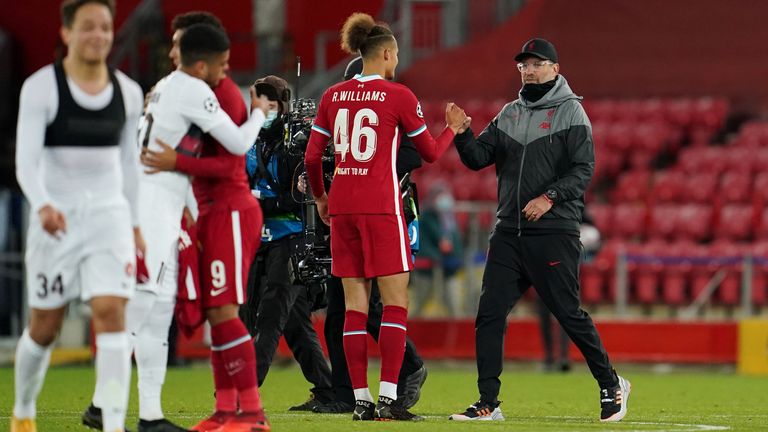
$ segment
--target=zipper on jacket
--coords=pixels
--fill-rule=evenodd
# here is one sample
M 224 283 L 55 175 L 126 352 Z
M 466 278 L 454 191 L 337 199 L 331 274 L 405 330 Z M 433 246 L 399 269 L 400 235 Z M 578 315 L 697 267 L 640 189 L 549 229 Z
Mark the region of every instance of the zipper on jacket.
M 522 179 L 522 174 L 525 156 L 527 148 L 529 127 L 533 118 L 532 114 L 532 110 L 526 108 L 530 117 L 527 122 L 525 130 L 524 139 L 523 152 L 521 158 L 519 172 L 517 187 L 518 220 L 518 237 L 520 237 L 522 233 L 521 219 L 522 217 L 522 209 L 520 199 L 520 187 Z

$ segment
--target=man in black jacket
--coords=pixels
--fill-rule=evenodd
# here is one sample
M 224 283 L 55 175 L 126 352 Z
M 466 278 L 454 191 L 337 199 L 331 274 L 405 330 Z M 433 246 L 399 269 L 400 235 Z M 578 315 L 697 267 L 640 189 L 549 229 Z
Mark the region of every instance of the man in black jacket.
M 478 170 L 495 163 L 498 182 L 499 202 L 495 229 L 491 237 L 476 321 L 476 350 L 480 399 L 463 413 L 450 416 L 454 420 L 504 420 L 498 400 L 507 314 L 531 284 L 584 356 L 590 369 L 600 388 L 601 421 L 619 421 L 625 416 L 631 383 L 616 374 L 590 316 L 580 308 L 578 272 L 581 250 L 579 226 L 584 205 L 584 193 L 594 171 L 594 151 L 590 123 L 577 97 L 559 71 L 558 57 L 554 45 L 543 39 L 532 39 L 524 44 L 516 59 L 523 83 L 518 99 L 506 105 L 476 139 L 470 128 L 455 137 L 455 144 L 462 161 L 469 169 Z
M 306 287 L 294 279 L 290 258 L 301 241 L 300 235 L 303 231 L 300 202 L 296 182 L 303 159 L 301 152 L 291 152 L 285 144 L 285 120 L 288 116 L 290 95 L 287 82 L 281 78 L 270 75 L 255 81 L 257 95 L 265 94 L 270 101 L 270 110 L 256 142 L 247 155 L 247 169 L 252 192 L 259 200 L 264 218 L 261 244 L 250 270 L 248 284 L 248 303 L 241 307 L 241 316 L 252 335 L 256 351 L 258 386 L 263 384 L 277 349 L 280 336 L 284 336 L 307 381 L 313 384 L 311 400 L 290 409 L 308 411 L 318 404 L 332 401 L 331 374 L 310 317 L 311 302 Z

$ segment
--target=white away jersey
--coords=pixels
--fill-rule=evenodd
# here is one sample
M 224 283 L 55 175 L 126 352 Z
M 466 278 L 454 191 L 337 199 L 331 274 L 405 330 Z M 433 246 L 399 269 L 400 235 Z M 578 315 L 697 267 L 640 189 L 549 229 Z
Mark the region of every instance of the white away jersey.
M 155 139 L 158 139 L 175 148 L 177 152 L 196 156 L 200 150 L 202 134 L 229 120 L 228 116 L 219 106 L 218 100 L 210 87 L 204 81 L 177 70 L 160 80 L 153 89 L 139 132 L 139 145 L 154 150 L 161 150 Z M 182 202 L 189 187 L 189 180 L 186 175 L 175 172 L 163 172 L 149 175 L 143 174 L 142 183 L 146 182 L 170 189 Z

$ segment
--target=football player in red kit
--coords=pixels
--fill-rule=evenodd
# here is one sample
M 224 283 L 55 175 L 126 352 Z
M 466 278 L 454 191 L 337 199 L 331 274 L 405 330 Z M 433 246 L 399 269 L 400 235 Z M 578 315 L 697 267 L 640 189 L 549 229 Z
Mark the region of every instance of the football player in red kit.
M 142 162 L 154 170 L 177 171 L 194 176 L 192 185 L 199 209 L 197 228 L 200 249 L 199 265 L 202 300 L 211 329 L 212 347 L 211 355 L 216 393 L 215 412 L 191 429 L 199 431 L 240 431 L 269 430 L 258 393 L 255 352 L 248 332 L 238 315 L 239 305 L 245 301 L 245 283 L 252 258 L 259 246 L 262 221 L 261 210 L 257 201 L 251 194 L 247 181 L 244 155 L 233 154 L 210 136 L 205 136 L 202 142 L 201 158 L 186 155 L 161 142 L 162 151 L 144 150 Z M 248 116 L 237 86 L 232 81 L 222 77 L 213 87 L 219 104 L 235 123 L 244 122 Z M 251 147 L 250 142 L 241 144 Z
M 412 263 L 396 168 L 396 154 L 401 132 L 409 135 L 425 162 L 433 162 L 447 149 L 456 133 L 467 127 L 469 119 L 458 106 L 449 103 L 446 109 L 446 127 L 435 140 L 427 130 L 418 100 L 408 88 L 392 81 L 398 61 L 398 46 L 392 31 L 384 24 L 378 24 L 367 14 L 355 13 L 347 19 L 342 30 L 342 48 L 349 53 L 362 55 L 364 64 L 362 74 L 329 88 L 321 99 L 305 158 L 308 178 L 321 218 L 331 226 L 332 274 L 342 278 L 345 293 L 346 313 L 344 331 L 344 348 L 356 401 L 353 420 L 420 420 L 396 403 L 398 377 L 404 353 L 408 297 L 407 286 Z M 371 278 L 377 278 L 384 307 L 379 342 L 382 357 L 379 398 L 375 406 L 367 382 L 367 344 L 366 327 Z M 330 197 L 326 196 L 322 177 L 321 156 L 330 138 L 334 146 L 336 165 Z

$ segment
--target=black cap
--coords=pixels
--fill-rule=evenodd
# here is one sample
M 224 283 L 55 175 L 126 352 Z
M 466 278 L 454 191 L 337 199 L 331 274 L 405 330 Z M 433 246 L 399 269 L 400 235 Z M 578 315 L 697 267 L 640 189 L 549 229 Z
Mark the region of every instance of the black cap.
M 534 56 L 545 60 L 549 60 L 554 63 L 558 63 L 558 58 L 556 50 L 553 44 L 546 40 L 541 38 L 535 38 L 526 42 L 521 49 L 521 52 L 514 57 L 514 61 L 519 61 L 528 56 Z
M 357 57 L 349 62 L 345 70 L 344 75 L 344 80 L 348 80 L 352 79 L 356 75 L 362 73 L 363 67 L 363 61 L 362 57 Z

